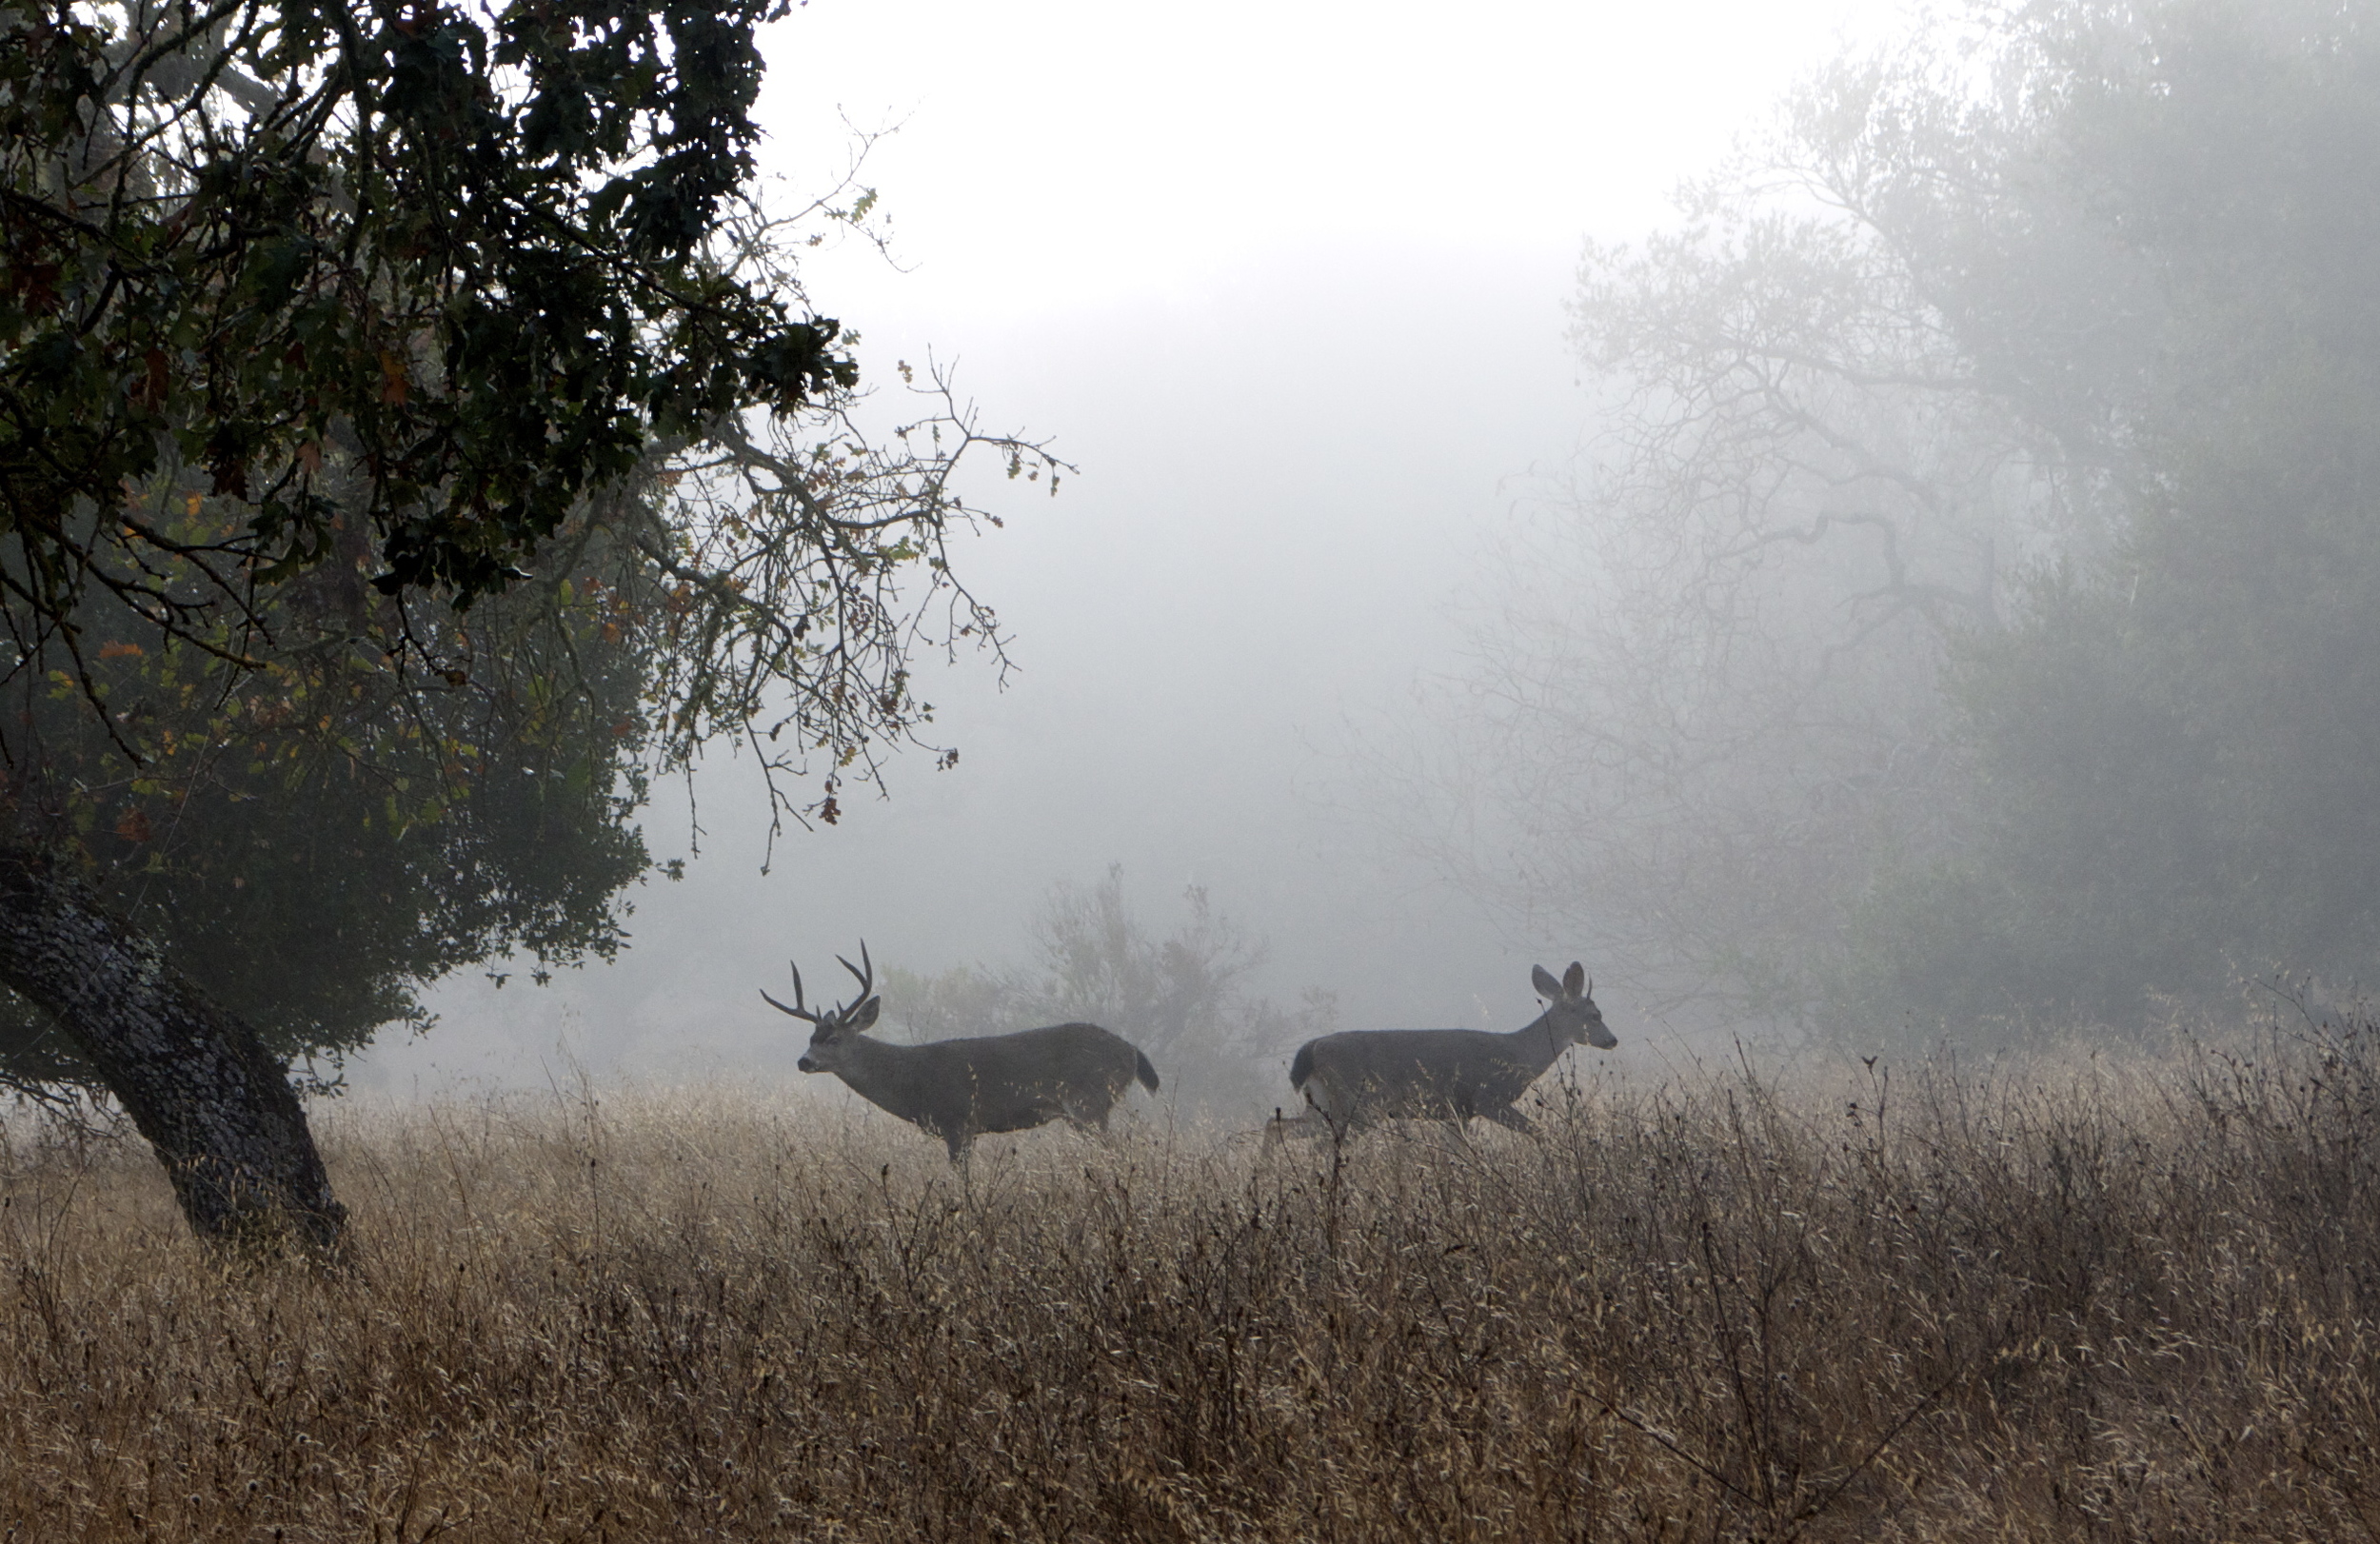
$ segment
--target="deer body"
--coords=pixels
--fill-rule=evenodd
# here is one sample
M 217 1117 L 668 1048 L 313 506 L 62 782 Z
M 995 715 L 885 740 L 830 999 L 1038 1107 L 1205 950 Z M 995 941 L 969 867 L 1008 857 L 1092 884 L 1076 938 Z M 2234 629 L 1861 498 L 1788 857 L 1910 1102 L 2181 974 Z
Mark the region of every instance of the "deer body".
M 1574 963 L 1559 982 L 1539 966 L 1532 978 L 1550 1005 L 1535 1021 L 1509 1034 L 1453 1029 L 1341 1032 L 1309 1041 L 1297 1052 L 1290 1078 L 1326 1127 L 1348 1131 L 1395 1118 L 1462 1121 L 1477 1116 L 1525 1131 L 1530 1123 L 1514 1106 L 1570 1045 L 1582 1043 L 1608 1049 L 1617 1044 L 1593 1001 L 1581 964 Z
M 1105 1131 L 1109 1114 L 1136 1079 L 1155 1093 L 1160 1078 L 1145 1057 L 1122 1039 L 1097 1025 L 1076 1022 L 999 1035 L 903 1046 L 855 1035 L 831 1067 L 813 1067 L 805 1055 L 803 1070 L 831 1070 L 864 1099 L 944 1140 L 953 1162 L 962 1158 L 975 1136 L 1029 1130 L 1063 1118 L 1080 1129 Z
M 814 1014 L 801 1006 L 800 977 L 795 971 L 797 1005 L 789 1008 L 762 993 L 774 1007 L 814 1023 L 813 1038 L 797 1064 L 804 1073 L 832 1072 L 868 1101 L 944 1140 L 951 1161 L 961 1161 L 976 1136 L 1027 1130 L 1063 1118 L 1079 1129 L 1105 1131 L 1110 1112 L 1136 1079 L 1153 1094 L 1160 1087 L 1158 1075 L 1146 1057 L 1129 1042 L 1099 1026 L 1079 1021 L 1002 1035 L 900 1046 L 861 1033 L 876 1021 L 882 1003 L 869 991 L 873 974 L 845 964 L 861 980 L 861 995 L 851 1005 Z

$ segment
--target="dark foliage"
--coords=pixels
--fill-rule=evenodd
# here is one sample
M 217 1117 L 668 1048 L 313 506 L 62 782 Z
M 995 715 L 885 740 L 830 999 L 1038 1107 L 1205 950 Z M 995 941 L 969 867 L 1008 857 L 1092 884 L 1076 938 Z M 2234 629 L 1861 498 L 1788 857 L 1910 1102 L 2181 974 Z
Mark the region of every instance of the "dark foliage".
M 766 3 L 516 5 L 495 11 L 383 0 L 361 12 L 290 0 L 8 12 L 0 25 L 0 173 L 6 176 L 6 285 L 0 285 L 0 518 L 18 553 L 7 580 L 18 630 L 64 624 L 88 590 L 107 589 L 156 625 L 231 649 L 218 614 L 241 611 L 251 582 L 312 564 L 332 545 L 336 519 L 369 523 L 384 593 L 443 589 L 463 604 L 501 588 L 586 494 L 630 473 L 656 434 L 684 436 L 750 406 L 788 412 L 857 379 L 831 321 L 794 316 L 783 296 L 706 262 L 705 242 L 754 168 L 755 28 L 783 8 Z M 127 501 L 127 493 L 175 464 L 204 470 L 208 490 L 248 505 L 243 524 L 206 542 L 180 538 Z M 344 450 L 353 491 L 334 499 L 322 486 L 323 458 Z

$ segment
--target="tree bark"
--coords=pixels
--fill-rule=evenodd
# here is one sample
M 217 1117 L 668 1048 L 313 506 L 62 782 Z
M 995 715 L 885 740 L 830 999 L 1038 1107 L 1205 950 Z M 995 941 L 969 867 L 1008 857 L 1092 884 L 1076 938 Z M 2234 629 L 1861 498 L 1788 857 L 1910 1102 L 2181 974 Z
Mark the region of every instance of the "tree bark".
M 246 1021 L 219 1007 L 166 960 L 155 942 L 109 912 L 67 862 L 32 849 L 0 842 L 0 980 L 53 1017 L 123 1106 L 163 1164 L 192 1231 L 210 1241 L 270 1251 L 337 1252 L 344 1237 L 345 1208 L 334 1198 L 299 1099 L 281 1065 Z

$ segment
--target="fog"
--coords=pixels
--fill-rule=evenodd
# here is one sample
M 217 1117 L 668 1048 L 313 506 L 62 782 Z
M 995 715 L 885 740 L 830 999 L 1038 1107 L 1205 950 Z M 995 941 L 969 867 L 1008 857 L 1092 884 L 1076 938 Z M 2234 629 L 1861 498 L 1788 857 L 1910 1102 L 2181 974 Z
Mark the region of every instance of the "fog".
M 765 808 L 747 762 L 717 762 L 696 781 L 702 852 L 682 882 L 643 886 L 625 956 L 534 985 L 451 979 L 432 995 L 443 1022 L 426 1037 L 388 1037 L 347 1068 L 353 1085 L 400 1092 L 610 1072 L 680 1079 L 789 1063 L 798 1047 L 756 995 L 798 957 L 815 979 L 842 952 L 924 971 L 1021 955 L 1024 920 L 1054 883 L 1094 881 L 1113 863 L 1152 931 L 1169 927 L 1191 883 L 1270 950 L 1254 991 L 1337 993 L 1343 1025 L 1518 1025 L 1535 1011 L 1527 966 L 1568 961 L 1581 945 L 1502 926 L 1398 843 L 1360 763 L 1420 677 L 1447 668 L 1482 531 L 1577 444 L 1587 409 L 1563 331 L 1580 240 L 1627 235 L 1661 218 L 1674 184 L 1721 154 L 1751 115 L 1862 19 L 1843 5 L 1221 8 L 1180 19 L 1095 7 L 835 4 L 800 10 L 774 39 L 772 172 L 800 193 L 832 183 L 856 127 L 892 127 L 860 172 L 890 215 L 893 262 L 854 241 L 815 253 L 808 280 L 820 307 L 861 329 L 863 367 L 881 385 L 897 358 L 950 364 L 988 426 L 1043 435 L 1080 470 L 1054 499 L 1021 485 L 993 491 L 1007 526 L 963 546 L 962 573 L 1012 629 L 1017 668 L 1003 686 L 982 660 L 928 672 L 938 738 L 962 753 L 948 773 L 915 756 L 891 767 L 888 801 L 852 797 L 841 824 L 783 837 L 764 875 Z M 663 786 L 644 823 L 658 854 L 688 850 L 687 789 Z M 1620 1011 L 1623 1056 L 1644 1054 L 1647 1029 Z

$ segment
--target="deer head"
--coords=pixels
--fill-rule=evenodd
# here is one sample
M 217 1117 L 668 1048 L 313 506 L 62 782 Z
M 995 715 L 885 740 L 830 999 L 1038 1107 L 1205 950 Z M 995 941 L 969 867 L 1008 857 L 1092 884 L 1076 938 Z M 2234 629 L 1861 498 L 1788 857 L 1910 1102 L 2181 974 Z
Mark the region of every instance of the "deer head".
M 1592 999 L 1592 985 L 1579 962 L 1574 961 L 1558 981 L 1542 965 L 1533 967 L 1533 984 L 1549 1004 L 1544 1020 L 1557 1041 L 1591 1045 L 1600 1049 L 1610 1049 L 1618 1044 Z
M 806 1009 L 798 965 L 790 964 L 794 984 L 796 1004 L 789 1006 L 762 992 L 763 999 L 783 1013 L 813 1024 L 811 1041 L 796 1065 L 804 1073 L 832 1072 L 847 1058 L 851 1044 L 878 1020 L 882 1000 L 872 993 L 872 961 L 863 941 L 863 969 L 838 956 L 839 961 L 859 980 L 859 990 L 850 1003 L 820 1012 Z

